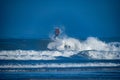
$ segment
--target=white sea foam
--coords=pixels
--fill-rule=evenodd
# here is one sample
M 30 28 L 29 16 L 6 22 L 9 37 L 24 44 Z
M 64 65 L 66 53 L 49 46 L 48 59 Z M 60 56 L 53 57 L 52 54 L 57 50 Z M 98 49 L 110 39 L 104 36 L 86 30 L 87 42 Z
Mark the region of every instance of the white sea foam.
M 61 56 L 64 57 L 69 57 L 77 54 L 81 51 L 85 52 L 81 54 L 83 54 L 87 55 L 89 58 L 94 59 L 120 59 L 120 44 L 118 41 L 117 43 L 113 42 L 108 44 L 97 39 L 92 37 L 89 37 L 88 39 L 84 41 L 80 41 L 76 39 L 72 38 L 65 38 L 56 40 L 48 44 L 48 48 L 51 49 L 53 49 L 53 51 L 45 50 L 47 51 L 42 51 L 26 50 L 15 50 L 7 51 L 3 50 L 5 51 L 0 51 L 0 60 L 53 60 L 58 58 L 55 58 Z M 92 51 L 85 51 L 87 50 L 94 50 Z
M 6 50 L 0 51 L 0 60 L 53 60 L 58 59 L 56 58 L 60 56 L 65 57 L 70 57 L 74 55 L 78 55 L 76 54 L 81 53 L 81 55 L 85 54 L 86 56 L 84 57 L 88 57 L 92 59 L 120 59 L 120 42 L 116 42 L 106 43 L 94 37 L 88 37 L 86 40 L 82 41 L 74 38 L 68 37 L 65 35 L 61 35 L 60 37 L 55 39 L 53 38 L 52 37 L 53 41 L 48 44 L 47 48 L 52 50 L 39 51 L 29 50 L 10 50 L 4 51 Z
M 70 57 L 74 55 L 78 55 L 78 52 L 80 56 L 81 55 L 84 55 L 84 57 L 94 59 L 120 59 L 120 52 L 116 51 L 93 51 L 95 50 L 91 51 L 84 51 L 80 52 L 80 53 L 77 51 L 37 51 L 31 50 L 27 51 L 23 50 L 12 50 L 14 51 L 10 50 L 12 51 L 0 51 L 0 60 L 54 60 L 61 56 L 62 57 Z
M 12 51 L 0 51 L 0 60 L 52 60 L 57 59 L 55 58 L 61 56 L 66 57 L 70 57 L 70 56 L 75 54 L 76 53 L 77 55 L 77 52 L 69 51 L 61 51 L 63 52 L 57 51 L 41 51 L 27 50 L 29 51 L 25 50 L 27 51 L 23 50 L 12 50 L 14 51 L 10 50 Z
M 4 65 L 0 65 L 0 68 L 58 68 L 71 67 L 108 67 L 115 66 L 113 67 L 118 66 L 120 66 L 120 64 L 114 63 L 50 63 L 52 64 L 48 63 L 46 64 L 38 64 L 30 65 L 32 64 L 27 65 L 23 64 L 12 64 Z
M 116 51 L 96 51 L 92 50 L 94 51 L 86 51 L 82 53 L 92 59 L 120 59 L 120 52 Z
M 71 51 L 76 51 L 80 52 L 81 51 L 86 51 L 83 53 L 89 57 L 89 58 L 94 59 L 120 59 L 120 42 L 116 42 L 106 43 L 94 37 L 89 37 L 84 41 L 79 40 L 74 38 L 66 37 L 61 37 L 63 38 L 58 38 L 54 40 L 48 44 L 48 48 L 52 50 L 59 50 L 57 51 L 61 50 L 66 51 L 73 50 Z M 87 51 L 88 50 L 90 51 Z
M 65 57 L 70 57 L 74 55 L 78 55 L 76 54 L 81 53 L 81 55 L 85 54 L 86 56 L 84 57 L 88 57 L 92 59 L 120 59 L 120 44 L 119 42 L 115 42 L 109 43 L 108 44 L 99 40 L 98 39 L 93 37 L 89 37 L 88 39 L 84 41 L 80 41 L 76 39 L 72 38 L 67 38 L 67 37 L 65 38 L 61 38 L 49 43 L 48 46 L 49 49 L 52 49 L 52 51 L 47 50 L 43 51 L 26 50 L 16 50 L 0 51 L 0 60 L 53 60 L 58 59 L 56 58 L 60 56 Z M 89 50 L 91 51 L 86 51 Z M 82 54 L 81 52 L 82 50 Z
M 96 38 L 92 37 L 88 37 L 87 40 L 83 41 L 77 40 L 79 39 L 72 38 L 66 37 L 68 38 L 64 37 L 66 38 L 61 38 L 57 39 L 52 42 L 48 44 L 48 48 L 54 50 L 76 50 L 74 51 L 78 50 L 76 51 L 90 50 L 97 50 L 112 51 L 120 51 L 120 46 L 118 47 L 117 47 L 114 45 L 110 45 Z

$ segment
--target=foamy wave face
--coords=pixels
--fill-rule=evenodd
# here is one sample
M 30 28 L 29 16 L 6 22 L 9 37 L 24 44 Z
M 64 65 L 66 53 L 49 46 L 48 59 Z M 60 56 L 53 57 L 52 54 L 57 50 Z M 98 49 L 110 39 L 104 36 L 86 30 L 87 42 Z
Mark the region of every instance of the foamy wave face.
M 84 51 L 79 54 L 81 54 L 86 56 L 91 59 L 120 59 L 120 52 L 118 51 L 100 51 L 93 50 L 89 51 Z
M 118 51 L 97 51 L 93 50 L 89 51 L 79 51 L 81 52 L 77 51 L 68 51 L 70 50 L 63 51 L 41 51 L 27 50 L 29 51 L 21 50 L 15 50 L 11 51 L 0 51 L 0 60 L 55 60 L 59 58 L 57 57 L 66 57 L 64 58 L 68 57 L 68 58 L 73 56 L 75 55 L 79 56 L 79 55 L 83 56 L 83 54 L 85 58 L 94 59 L 120 59 L 120 52 Z
M 88 37 L 87 40 L 83 41 L 80 41 L 74 38 L 63 38 L 55 40 L 52 42 L 48 44 L 48 48 L 54 50 L 73 50 L 77 51 L 90 50 L 96 50 L 111 51 L 120 51 L 120 45 L 119 41 L 118 43 L 112 43 L 112 46 L 111 43 L 108 44 L 99 40 L 99 39 L 92 37 Z M 119 45 L 119 46 L 115 46 L 115 45 Z
M 106 43 L 96 38 L 92 37 L 88 37 L 87 40 L 83 41 L 78 40 L 74 38 L 64 37 L 62 38 L 57 39 L 52 42 L 49 43 L 48 46 L 49 49 L 61 51 L 61 50 L 64 51 L 77 51 L 81 53 L 81 55 L 87 55 L 84 57 L 87 57 L 93 59 L 120 59 L 120 42 L 116 42 Z
M 83 56 L 87 58 L 87 57 L 93 59 L 120 59 L 120 44 L 119 42 L 115 42 L 107 43 L 101 41 L 96 38 L 92 37 L 90 37 L 86 40 L 84 41 L 80 41 L 76 39 L 72 38 L 67 38 L 67 37 L 65 38 L 61 38 L 49 43 L 48 46 L 49 49 L 52 49 L 52 51 L 47 50 L 43 51 L 26 50 L 18 50 L 4 51 L 0 51 L 0 60 L 52 60 L 59 59 L 56 57 L 70 57 L 76 55 L 78 55 L 78 53 L 80 53 L 79 55 L 85 55 Z
M 53 42 L 49 43 L 48 46 L 49 49 L 58 50 L 79 50 L 80 46 L 81 46 L 79 40 L 72 38 L 65 38 L 61 39 L 58 39 Z
M 19 65 L 16 64 L 12 65 L 14 64 L 4 65 L 0 65 L 0 68 L 58 68 L 71 67 L 108 67 L 115 66 L 113 67 L 118 66 L 120 66 L 120 64 L 114 63 L 58 63 L 60 64 L 56 63 L 53 63 L 49 64 L 39 64 L 31 65 L 27 65 L 17 64 Z
M 64 52 L 56 51 L 37 51 L 31 50 L 27 51 L 23 50 L 15 50 L 13 51 L 0 51 L 0 60 L 52 60 L 57 59 L 55 58 L 59 56 L 70 57 L 72 55 L 73 55 L 78 52 L 68 51 L 62 51 Z

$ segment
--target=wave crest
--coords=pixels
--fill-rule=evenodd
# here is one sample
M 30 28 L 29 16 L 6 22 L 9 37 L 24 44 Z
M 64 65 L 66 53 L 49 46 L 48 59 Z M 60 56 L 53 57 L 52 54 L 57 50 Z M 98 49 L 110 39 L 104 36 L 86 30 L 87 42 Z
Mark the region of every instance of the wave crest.
M 113 42 L 108 44 L 96 38 L 92 37 L 88 37 L 85 41 L 81 41 L 77 39 L 73 38 L 63 38 L 57 39 L 52 42 L 49 43 L 47 47 L 49 48 L 47 49 L 58 50 L 73 50 L 77 51 L 90 50 L 96 50 L 111 51 L 120 51 L 120 43 L 119 42 L 115 43 L 113 43 Z

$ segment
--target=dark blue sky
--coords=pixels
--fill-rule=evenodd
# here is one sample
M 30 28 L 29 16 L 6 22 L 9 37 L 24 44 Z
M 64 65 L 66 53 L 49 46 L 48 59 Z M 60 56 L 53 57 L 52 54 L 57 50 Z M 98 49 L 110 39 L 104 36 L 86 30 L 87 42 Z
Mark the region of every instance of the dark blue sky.
M 61 25 L 65 26 L 66 32 L 69 36 L 76 37 L 86 37 L 90 36 L 101 37 L 120 37 L 120 1 L 118 0 L 1 0 L 0 3 L 0 38 L 48 38 L 48 35 L 55 25 Z

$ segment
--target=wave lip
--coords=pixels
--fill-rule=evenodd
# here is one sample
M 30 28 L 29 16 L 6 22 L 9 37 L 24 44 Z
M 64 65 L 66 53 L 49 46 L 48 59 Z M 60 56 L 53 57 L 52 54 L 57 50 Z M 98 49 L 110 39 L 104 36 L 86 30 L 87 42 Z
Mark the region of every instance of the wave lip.
M 96 50 L 111 51 L 120 51 L 120 43 L 118 42 L 116 42 L 106 43 L 98 39 L 93 37 L 89 37 L 84 41 L 79 40 L 74 38 L 66 37 L 68 38 L 64 37 L 66 38 L 59 38 L 55 40 L 54 41 L 49 43 L 47 47 L 49 48 L 47 49 L 56 50 L 72 50 L 77 51 L 92 50 Z

